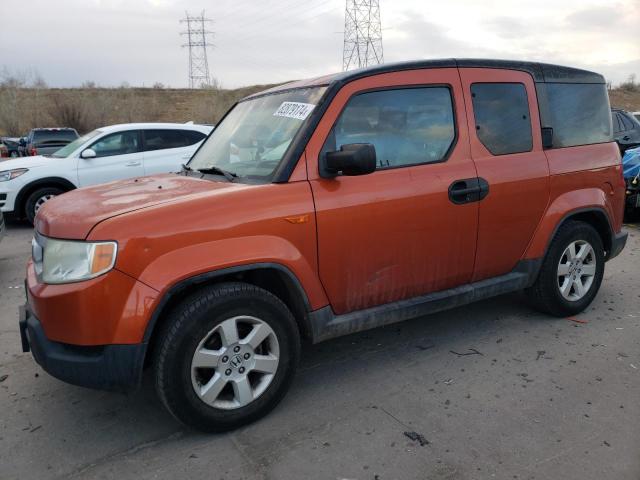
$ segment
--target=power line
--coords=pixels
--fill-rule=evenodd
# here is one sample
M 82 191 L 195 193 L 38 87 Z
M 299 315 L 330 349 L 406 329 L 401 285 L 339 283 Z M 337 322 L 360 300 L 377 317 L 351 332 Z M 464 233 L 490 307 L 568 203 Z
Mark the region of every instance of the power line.
M 187 11 L 185 19 L 180 20 L 180 23 L 186 23 L 188 30 L 180 34 L 187 37 L 187 43 L 182 45 L 182 47 L 188 47 L 189 53 L 189 88 L 195 88 L 211 85 L 211 80 L 207 55 L 207 48 L 214 46 L 211 40 L 213 32 L 206 29 L 206 26 L 213 22 L 211 19 L 205 18 L 204 9 L 199 16 L 191 16 Z
M 383 63 L 382 30 L 381 26 L 379 0 L 346 0 L 345 15 L 345 23 L 343 53 L 343 70 L 345 71 L 351 68 L 359 68 Z

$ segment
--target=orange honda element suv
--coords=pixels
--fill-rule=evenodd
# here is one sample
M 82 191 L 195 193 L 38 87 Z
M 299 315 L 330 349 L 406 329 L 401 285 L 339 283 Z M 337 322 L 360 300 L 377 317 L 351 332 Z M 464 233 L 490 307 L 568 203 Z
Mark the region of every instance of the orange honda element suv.
M 233 428 L 261 417 L 277 404 L 291 384 L 303 341 L 317 342 L 523 289 L 539 309 L 557 317 L 576 314 L 591 304 L 602 282 L 605 263 L 623 249 L 627 235 L 621 231 L 625 192 L 619 150 L 612 138 L 611 114 L 604 77 L 578 69 L 528 62 L 447 59 L 390 64 L 286 84 L 243 99 L 228 112 L 181 172 L 133 179 L 76 190 L 51 200 L 39 211 L 26 280 L 27 301 L 20 318 L 22 345 L 48 373 L 70 383 L 101 389 L 129 390 L 139 386 L 144 368 L 152 373 L 159 397 L 170 412 L 185 424 L 208 432 Z

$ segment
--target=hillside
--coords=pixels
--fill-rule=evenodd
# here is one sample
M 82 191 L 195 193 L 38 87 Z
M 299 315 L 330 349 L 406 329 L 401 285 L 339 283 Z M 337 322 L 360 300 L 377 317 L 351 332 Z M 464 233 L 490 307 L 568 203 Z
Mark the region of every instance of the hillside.
M 131 88 L 74 88 L 68 89 L 0 88 L 0 135 L 21 136 L 34 127 L 71 126 L 84 133 L 102 125 L 143 121 L 156 122 L 181 122 L 216 123 L 233 103 L 245 96 L 268 88 L 272 85 L 256 85 L 237 89 L 193 89 Z M 614 89 L 609 92 L 612 106 L 640 112 L 640 91 Z
M 612 107 L 621 108 L 630 111 L 640 111 L 640 90 L 636 91 L 632 91 L 620 89 L 615 89 L 610 91 L 610 100 Z
M 179 122 L 216 123 L 234 102 L 250 94 L 269 88 L 273 85 L 256 85 L 237 89 L 172 89 L 150 88 L 72 88 L 68 89 L 0 88 L 0 135 L 18 136 L 26 134 L 31 128 L 40 127 L 71 126 L 82 133 L 104 125 L 134 122 Z

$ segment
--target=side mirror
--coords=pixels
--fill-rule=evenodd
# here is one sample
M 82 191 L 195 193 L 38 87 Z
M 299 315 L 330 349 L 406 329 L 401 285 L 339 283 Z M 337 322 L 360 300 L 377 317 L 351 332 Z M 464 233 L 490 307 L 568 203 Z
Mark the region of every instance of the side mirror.
M 549 149 L 553 147 L 553 128 L 549 127 L 542 127 L 541 129 L 542 145 L 543 149 Z
M 96 156 L 96 152 L 92 149 L 90 148 L 83 150 L 80 156 L 81 158 L 85 159 L 89 159 L 97 157 Z
M 330 178 L 334 177 L 340 173 L 347 176 L 352 176 L 370 174 L 376 170 L 376 153 L 374 145 L 363 143 L 361 144 L 352 144 L 342 145 L 339 151 L 327 152 L 321 162 L 321 167 L 320 172 L 322 177 L 326 178 Z

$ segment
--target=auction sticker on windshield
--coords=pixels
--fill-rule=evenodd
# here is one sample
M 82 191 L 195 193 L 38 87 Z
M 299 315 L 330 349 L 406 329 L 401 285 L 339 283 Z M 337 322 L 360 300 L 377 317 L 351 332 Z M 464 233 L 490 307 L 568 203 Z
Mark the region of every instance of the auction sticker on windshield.
M 313 109 L 314 109 L 315 105 L 306 103 L 296 102 L 283 102 L 272 116 L 287 117 L 302 120 L 306 119 Z

